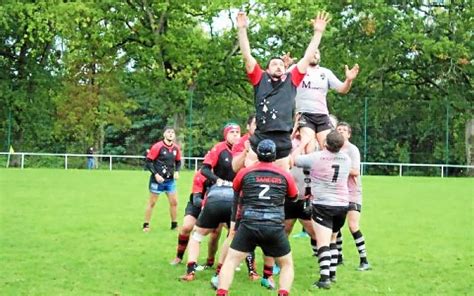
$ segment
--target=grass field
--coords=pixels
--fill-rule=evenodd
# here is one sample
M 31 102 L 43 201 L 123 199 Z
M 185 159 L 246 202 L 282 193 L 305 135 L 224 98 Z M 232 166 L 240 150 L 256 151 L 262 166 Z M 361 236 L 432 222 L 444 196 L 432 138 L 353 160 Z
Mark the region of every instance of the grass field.
M 165 198 L 159 200 L 152 219 L 152 232 L 145 234 L 141 230 L 145 205 L 148 195 L 147 189 L 148 175 L 145 171 L 100 171 L 40 169 L 0 169 L 0 295 L 213 295 L 209 282 L 213 270 L 198 273 L 196 282 L 182 283 L 176 279 L 186 271 L 184 265 L 173 267 L 168 264 L 175 254 L 177 232 L 169 230 L 168 204 Z M 373 270 L 366 272 L 357 272 L 358 258 L 352 239 L 345 226 L 344 233 L 345 266 L 338 268 L 338 282 L 328 291 L 314 290 L 311 286 L 317 276 L 318 268 L 311 254 L 308 239 L 290 239 L 295 263 L 295 280 L 291 295 L 365 295 L 380 294 L 409 295 L 418 294 L 441 295 L 474 295 L 474 238 L 473 221 L 474 179 L 462 178 L 379 177 L 364 177 L 364 202 L 361 229 L 366 238 L 368 254 Z M 242 272 L 237 272 L 231 291 L 231 295 L 274 295 L 277 293 L 262 289 L 258 282 L 249 282 L 243 265 Z M 181 221 L 187 196 L 191 187 L 192 172 L 183 172 L 178 184 L 180 195 L 179 216 Z M 201 260 L 205 259 L 208 247 L 203 243 Z M 261 256 L 257 255 L 258 272 L 262 269 Z

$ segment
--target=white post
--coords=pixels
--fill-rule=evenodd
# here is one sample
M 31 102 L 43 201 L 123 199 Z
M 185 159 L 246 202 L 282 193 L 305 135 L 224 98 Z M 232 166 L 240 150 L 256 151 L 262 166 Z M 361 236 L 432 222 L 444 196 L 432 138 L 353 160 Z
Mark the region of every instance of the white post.
M 445 166 L 441 165 L 441 178 L 444 178 L 444 167 Z
M 21 169 L 24 169 L 24 155 L 26 154 L 22 153 L 21 156 Z
M 399 176 L 402 177 L 402 164 L 400 164 L 399 169 Z
M 69 169 L 68 168 L 68 156 L 69 155 L 65 154 L 65 170 Z
M 195 171 L 199 170 L 198 169 L 197 164 L 198 166 L 198 160 L 199 159 L 195 158 Z
M 112 171 L 112 156 L 109 156 L 109 170 Z

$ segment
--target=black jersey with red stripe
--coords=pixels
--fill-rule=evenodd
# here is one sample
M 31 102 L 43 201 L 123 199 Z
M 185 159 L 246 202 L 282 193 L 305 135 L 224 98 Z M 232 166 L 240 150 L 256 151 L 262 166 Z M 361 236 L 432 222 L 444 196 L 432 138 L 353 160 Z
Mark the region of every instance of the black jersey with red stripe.
M 249 222 L 253 224 L 274 224 L 283 225 L 284 219 L 284 206 L 285 198 L 296 198 L 298 194 L 298 190 L 294 180 L 290 174 L 272 163 L 267 163 L 259 162 L 259 163 L 239 171 L 233 182 L 234 191 L 239 194 L 239 206 L 237 218 L 241 220 L 242 223 Z
M 203 165 L 207 165 L 211 167 L 214 175 L 223 180 L 231 181 L 235 178 L 235 173 L 232 168 L 232 147 L 225 141 L 217 143 L 208 153 L 207 153 L 203 162 Z M 211 181 L 216 181 L 215 179 Z
M 300 73 L 297 66 L 290 71 L 281 76 L 278 81 L 274 81 L 268 73 L 262 70 L 257 63 L 252 72 L 247 73 L 250 81 L 254 87 L 255 99 L 254 101 L 256 110 L 256 120 L 257 130 L 261 132 L 281 131 L 288 132 L 292 130 L 293 126 L 293 118 L 297 88 L 305 76 L 305 73 Z
M 179 171 L 181 162 L 181 153 L 180 148 L 177 144 L 173 143 L 171 145 L 167 145 L 164 141 L 159 141 L 152 146 L 146 157 L 152 161 L 154 168 L 158 174 L 167 180 L 172 179 L 175 171 Z

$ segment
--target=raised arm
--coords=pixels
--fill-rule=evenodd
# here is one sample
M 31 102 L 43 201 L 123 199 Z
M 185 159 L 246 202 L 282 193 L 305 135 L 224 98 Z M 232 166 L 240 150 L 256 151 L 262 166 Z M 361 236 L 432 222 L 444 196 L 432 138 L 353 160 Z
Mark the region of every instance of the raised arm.
M 237 16 L 238 37 L 240 50 L 242 54 L 245 63 L 246 69 L 248 73 L 252 72 L 257 62 L 253 56 L 251 55 L 251 51 L 249 42 L 247 34 L 248 20 L 245 12 L 240 11 Z
M 314 32 L 313 36 L 305 52 L 304 56 L 297 64 L 298 69 L 300 73 L 306 73 L 307 68 L 315 53 L 318 48 L 324 31 L 327 24 L 330 21 L 329 14 L 325 12 L 318 12 L 318 13 L 314 20 L 312 20 Z

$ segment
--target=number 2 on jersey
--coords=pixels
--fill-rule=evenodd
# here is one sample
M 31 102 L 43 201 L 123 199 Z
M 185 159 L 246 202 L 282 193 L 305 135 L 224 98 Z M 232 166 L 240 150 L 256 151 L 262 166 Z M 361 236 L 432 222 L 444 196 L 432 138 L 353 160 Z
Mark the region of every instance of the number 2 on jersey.
M 265 196 L 265 192 L 266 193 L 269 191 L 270 187 L 270 186 L 265 184 L 262 184 L 258 186 L 263 188 L 259 194 L 259 199 L 270 199 L 270 197 L 269 196 Z
M 336 164 L 331 166 L 335 170 L 334 173 L 332 180 L 333 183 L 337 182 L 338 174 L 339 174 L 339 170 L 340 166 Z

